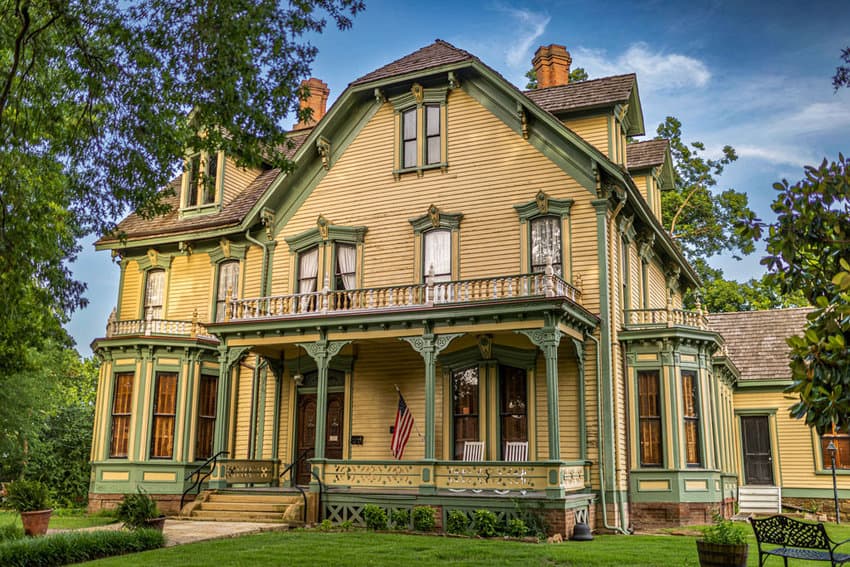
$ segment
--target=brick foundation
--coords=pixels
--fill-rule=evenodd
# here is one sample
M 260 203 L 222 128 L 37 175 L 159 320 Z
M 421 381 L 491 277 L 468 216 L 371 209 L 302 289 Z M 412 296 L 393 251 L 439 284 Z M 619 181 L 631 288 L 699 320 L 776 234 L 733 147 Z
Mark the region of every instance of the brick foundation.
M 114 510 L 124 498 L 124 494 L 120 493 L 116 494 L 111 494 L 89 493 L 88 504 L 87 508 L 89 513 L 95 513 L 104 510 Z M 155 500 L 160 511 L 167 515 L 177 515 L 179 512 L 181 495 L 161 494 L 149 494 Z M 192 496 L 187 496 L 187 502 L 190 502 L 195 498 Z
M 575 513 L 576 509 L 556 510 L 547 510 L 543 512 L 543 519 L 545 523 L 547 536 L 551 536 L 557 533 L 562 535 L 565 540 L 570 539 L 573 535 L 576 523 Z M 588 516 L 587 523 L 592 528 L 595 526 L 596 516 L 595 506 L 588 506 Z
M 632 520 L 635 528 L 639 530 L 647 530 L 668 527 L 707 524 L 711 523 L 715 513 L 721 510 L 721 503 L 671 503 L 663 502 L 645 503 L 631 503 Z M 726 513 L 725 503 L 722 507 Z

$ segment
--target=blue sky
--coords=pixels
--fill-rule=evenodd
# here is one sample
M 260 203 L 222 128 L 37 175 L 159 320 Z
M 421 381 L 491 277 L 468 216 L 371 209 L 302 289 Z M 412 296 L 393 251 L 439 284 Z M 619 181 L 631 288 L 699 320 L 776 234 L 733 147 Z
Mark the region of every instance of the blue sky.
M 353 28 L 342 33 L 332 27 L 312 41 L 320 50 L 312 72 L 330 85 L 332 102 L 353 79 L 440 38 L 471 52 L 521 88 L 536 47 L 556 42 L 567 46 L 575 66 L 584 67 L 592 78 L 627 72 L 637 73 L 648 138 L 667 114 L 682 120 L 684 139 L 706 142 L 708 156 L 718 156 L 724 144 L 733 145 L 740 157 L 721 177 L 718 190 L 731 187 L 748 193 L 752 207 L 763 219 L 771 218 L 772 184 L 783 177 L 795 181 L 802 177 L 802 166 L 850 152 L 850 88 L 833 94 L 831 83 L 841 48 L 850 46 L 850 24 L 846 1 L 667 1 L 663 0 L 606 2 L 592 1 L 505 2 L 501 1 L 413 2 L 367 0 L 367 9 L 355 19 Z M 107 252 L 95 253 L 90 238 L 73 268 L 75 276 L 88 284 L 89 307 L 75 314 L 68 327 L 82 355 L 90 356 L 90 340 L 103 334 L 107 318 L 117 299 L 118 269 Z M 718 257 L 715 263 L 730 277 L 742 280 L 761 275 L 761 250 L 741 261 Z

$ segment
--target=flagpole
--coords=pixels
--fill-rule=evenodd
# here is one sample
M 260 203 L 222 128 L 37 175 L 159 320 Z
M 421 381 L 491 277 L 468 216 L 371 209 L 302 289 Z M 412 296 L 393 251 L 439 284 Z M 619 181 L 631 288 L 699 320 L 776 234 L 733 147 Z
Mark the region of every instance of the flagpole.
M 413 427 L 417 434 L 420 438 L 424 438 L 424 437 L 419 430 L 415 420 L 414 418 L 413 423 Z M 393 384 L 393 385 L 399 396 L 403 398 L 403 396 L 397 384 Z

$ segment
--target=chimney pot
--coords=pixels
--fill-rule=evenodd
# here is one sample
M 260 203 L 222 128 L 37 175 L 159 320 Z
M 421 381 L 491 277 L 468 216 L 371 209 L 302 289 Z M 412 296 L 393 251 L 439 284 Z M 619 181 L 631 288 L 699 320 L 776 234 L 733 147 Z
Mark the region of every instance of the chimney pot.
M 538 82 L 538 88 L 545 88 L 565 85 L 569 83 L 571 57 L 565 46 L 556 44 L 551 44 L 547 46 L 542 46 L 537 50 L 533 59 L 532 63 Z
M 293 130 L 298 130 L 311 128 L 317 124 L 326 113 L 326 108 L 329 91 L 328 85 L 322 81 L 316 78 L 311 78 L 306 80 L 302 81 L 301 86 L 309 91 L 309 95 L 301 99 L 300 104 L 300 109 L 310 108 L 312 112 L 310 118 L 301 120 L 293 126 Z

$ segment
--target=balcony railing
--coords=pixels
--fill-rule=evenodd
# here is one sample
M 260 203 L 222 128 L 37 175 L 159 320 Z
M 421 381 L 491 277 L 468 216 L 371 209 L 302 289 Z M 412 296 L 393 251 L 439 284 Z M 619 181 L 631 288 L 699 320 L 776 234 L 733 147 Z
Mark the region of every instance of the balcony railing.
M 145 319 L 125 320 L 117 320 L 114 309 L 107 324 L 106 338 L 112 338 L 122 336 L 167 336 L 184 337 L 192 339 L 198 338 L 217 341 L 218 339 L 209 333 L 205 326 L 198 322 L 197 312 L 195 312 L 192 321 L 155 319 L 151 317 Z
M 430 307 L 445 304 L 464 304 L 535 297 L 562 297 L 579 304 L 581 293 L 577 288 L 556 276 L 542 273 L 532 273 L 508 276 L 406 285 L 344 290 L 329 290 L 326 282 L 325 288 L 317 292 L 231 300 L 227 301 L 225 321 L 234 321 L 318 314 L 324 315 L 379 310 L 399 310 L 415 307 Z
M 672 308 L 668 306 L 668 308 L 640 309 L 624 310 L 624 323 L 626 328 L 630 329 L 649 328 L 672 327 L 678 326 L 705 329 L 709 329 L 707 314 L 700 309 L 694 311 Z

